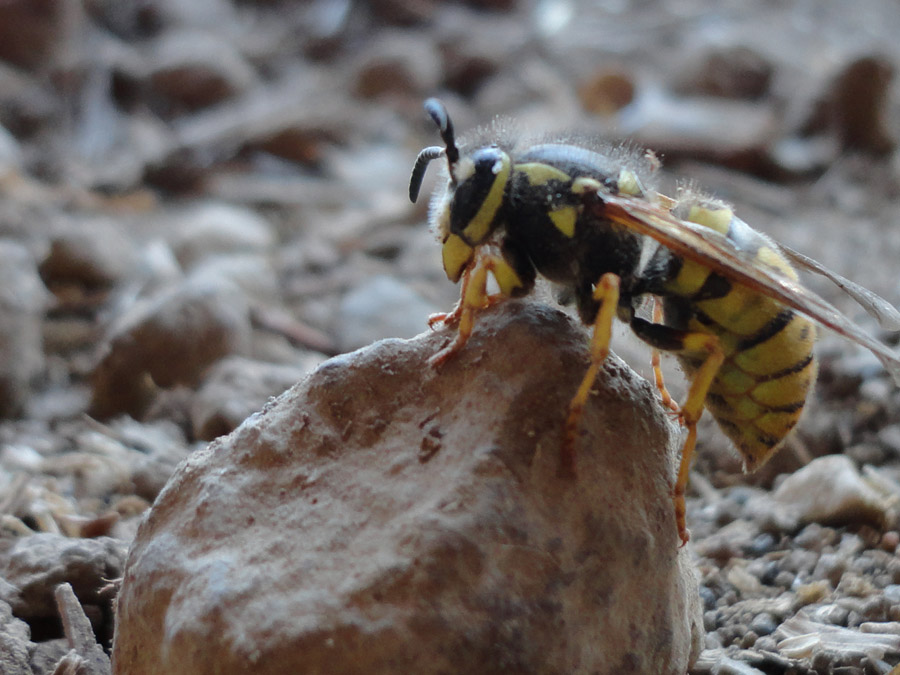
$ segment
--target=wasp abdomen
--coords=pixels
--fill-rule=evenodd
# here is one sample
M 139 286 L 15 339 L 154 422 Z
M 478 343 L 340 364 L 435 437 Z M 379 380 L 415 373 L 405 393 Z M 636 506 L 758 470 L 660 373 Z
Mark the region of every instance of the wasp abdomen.
M 705 405 L 721 428 L 744 456 L 746 470 L 753 470 L 769 459 L 800 419 L 808 394 L 815 382 L 817 365 L 813 352 L 816 335 L 816 325 L 796 312 L 746 286 L 729 280 L 706 267 L 689 261 L 680 260 L 674 265 L 656 264 L 659 269 L 667 268 L 670 277 L 663 285 L 665 323 L 681 330 L 713 334 L 717 337 L 725 358 L 708 391 Z M 728 213 L 730 224 L 723 233 L 740 249 L 753 256 L 758 263 L 772 268 L 789 278 L 797 277 L 787 261 L 767 240 Z M 704 361 L 705 354 L 678 353 L 679 360 L 690 374 Z M 706 224 L 695 212 L 691 220 Z

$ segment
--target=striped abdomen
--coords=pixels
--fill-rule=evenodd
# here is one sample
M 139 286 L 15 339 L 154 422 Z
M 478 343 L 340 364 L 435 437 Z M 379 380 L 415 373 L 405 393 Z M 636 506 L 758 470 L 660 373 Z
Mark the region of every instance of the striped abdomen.
M 681 260 L 677 270 L 664 285 L 665 322 L 684 330 L 716 334 L 726 357 L 708 392 L 704 405 L 745 458 L 745 468 L 752 471 L 768 460 L 799 420 L 809 392 L 815 381 L 818 366 L 813 351 L 817 328 L 809 320 L 775 301 L 723 277 L 696 263 Z M 769 266 L 795 280 L 797 275 L 770 241 L 733 217 L 726 234 L 739 249 L 753 255 L 758 264 Z M 696 369 L 706 355 L 679 353 L 678 359 L 690 374 Z

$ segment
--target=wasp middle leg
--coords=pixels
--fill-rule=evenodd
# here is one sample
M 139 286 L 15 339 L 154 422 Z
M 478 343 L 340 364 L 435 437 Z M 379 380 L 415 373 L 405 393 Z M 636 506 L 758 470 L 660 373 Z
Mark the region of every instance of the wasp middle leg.
M 620 278 L 612 273 L 606 273 L 600 280 L 593 292 L 593 299 L 600 304 L 593 325 L 593 329 L 590 345 L 590 364 L 576 393 L 570 403 L 565 426 L 560 468 L 561 475 L 575 476 L 576 466 L 576 457 L 575 448 L 578 426 L 586 404 L 600 368 L 608 355 L 610 346 L 613 321 L 618 307 L 620 291 Z

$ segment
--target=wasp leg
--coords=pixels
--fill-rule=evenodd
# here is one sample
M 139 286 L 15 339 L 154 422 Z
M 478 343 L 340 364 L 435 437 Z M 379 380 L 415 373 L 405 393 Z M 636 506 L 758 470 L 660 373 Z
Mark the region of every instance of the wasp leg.
M 673 492 L 677 528 L 683 546 L 690 538 L 686 525 L 685 493 L 689 477 L 690 466 L 696 445 L 697 427 L 709 389 L 725 358 L 716 336 L 703 333 L 690 333 L 683 339 L 683 350 L 690 352 L 706 352 L 707 356 L 694 375 L 685 401 L 681 408 L 681 419 L 689 432 L 682 450 L 678 474 Z
M 472 260 L 463 272 L 461 286 L 460 299 L 456 304 L 453 310 L 448 313 L 438 313 L 432 314 L 428 317 L 427 322 L 429 327 L 434 328 L 435 324 L 440 323 L 451 326 L 459 322 L 463 311 L 464 304 L 463 300 L 467 294 L 472 272 L 478 261 Z
M 661 351 L 657 348 L 653 346 L 651 356 L 651 362 L 654 374 L 656 387 L 660 393 L 662 404 L 673 412 L 680 415 L 681 411 L 677 404 L 665 385 L 661 365 Z M 658 324 L 663 324 L 663 315 L 662 304 L 659 298 L 653 297 L 653 323 Z
M 501 294 L 497 296 L 490 296 L 487 292 L 487 286 L 488 274 L 504 264 L 502 259 L 496 256 L 485 256 L 474 263 L 466 270 L 460 300 L 453 312 L 444 319 L 444 323 L 458 321 L 458 327 L 455 339 L 446 347 L 429 359 L 429 363 L 434 367 L 438 368 L 457 353 L 464 347 L 472 333 L 476 312 L 494 304 L 505 297 Z
M 600 368 L 608 355 L 609 351 L 613 321 L 618 306 L 620 279 L 616 274 L 606 273 L 600 280 L 593 292 L 593 299 L 599 303 L 599 309 L 593 324 L 593 332 L 590 344 L 590 365 L 569 406 L 569 410 L 565 425 L 560 470 L 561 475 L 575 476 L 575 448 L 578 426 L 586 404 Z
M 685 495 L 692 458 L 696 447 L 697 427 L 709 389 L 725 358 L 717 337 L 708 333 L 684 331 L 634 317 L 631 321 L 631 327 L 638 336 L 656 349 L 668 351 L 705 355 L 701 364 L 692 375 L 692 380 L 684 403 L 680 408 L 679 416 L 687 431 L 687 436 L 682 449 L 678 473 L 672 492 L 677 529 L 683 546 L 689 540 L 690 536 L 686 526 L 686 514 Z

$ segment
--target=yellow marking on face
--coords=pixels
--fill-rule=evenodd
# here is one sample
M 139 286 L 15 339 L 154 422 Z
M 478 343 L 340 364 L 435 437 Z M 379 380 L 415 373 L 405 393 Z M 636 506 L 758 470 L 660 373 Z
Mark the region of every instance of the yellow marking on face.
M 689 221 L 712 229 L 724 235 L 727 235 L 733 217 L 733 211 L 725 207 L 709 207 L 698 205 L 693 205 L 690 209 L 687 219 Z
M 543 163 L 537 162 L 529 162 L 516 165 L 516 170 L 524 174 L 528 179 L 530 184 L 534 186 L 547 184 L 552 180 L 563 182 L 568 182 L 571 177 L 561 170 Z
M 442 247 L 442 256 L 444 269 L 449 279 L 455 283 L 459 280 L 465 268 L 471 261 L 474 255 L 474 249 L 470 246 L 460 237 L 454 234 L 450 234 L 446 239 Z
M 556 228 L 566 236 L 570 238 L 574 236 L 578 212 L 574 206 L 566 206 L 549 212 L 548 215 Z
M 475 216 L 471 219 L 462 232 L 466 240 L 474 244 L 479 244 L 489 236 L 496 215 L 504 201 L 506 187 L 511 171 L 511 162 L 507 154 L 503 153 L 494 168 L 495 179 L 487 195 Z

